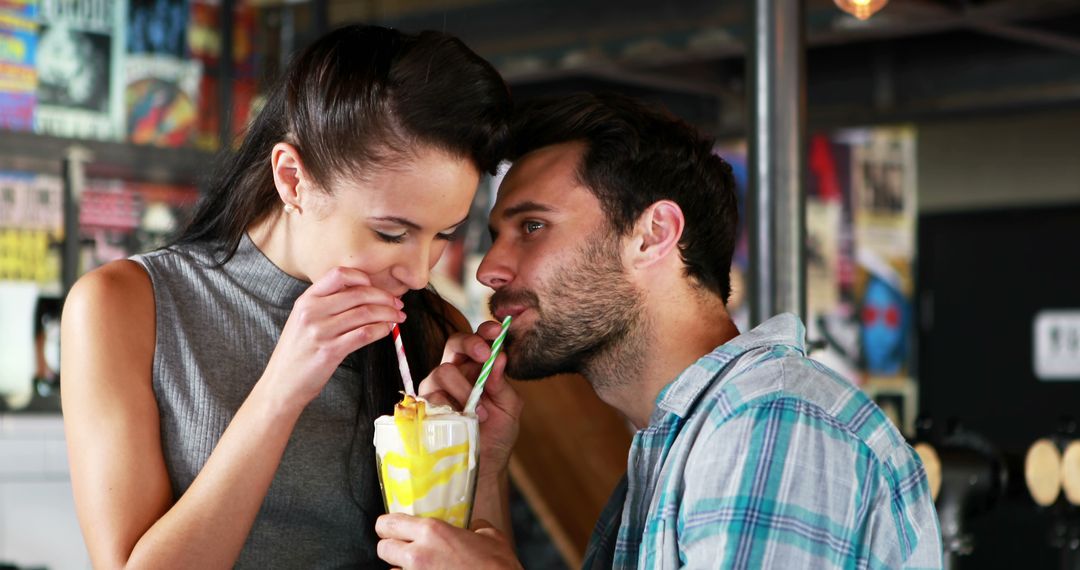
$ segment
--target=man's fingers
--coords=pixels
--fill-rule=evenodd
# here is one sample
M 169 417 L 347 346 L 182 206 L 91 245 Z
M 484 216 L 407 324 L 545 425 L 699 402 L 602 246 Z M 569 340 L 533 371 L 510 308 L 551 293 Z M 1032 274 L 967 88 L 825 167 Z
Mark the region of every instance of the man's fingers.
M 421 534 L 424 520 L 416 517 L 398 513 L 393 513 L 380 516 L 376 522 L 375 529 L 377 534 L 384 539 L 391 539 L 410 542 Z
M 490 522 L 485 519 L 479 518 L 474 518 L 470 525 L 470 530 L 478 531 L 483 529 L 494 528 L 494 527 Z
M 504 373 L 506 362 L 506 357 L 503 353 L 496 360 L 491 373 L 485 385 L 483 402 L 488 406 L 493 406 L 513 417 L 519 417 L 523 406 L 523 402 L 512 385 L 508 382 Z
M 411 566 L 410 561 L 408 543 L 400 540 L 392 539 L 383 539 L 377 545 L 377 553 L 380 558 L 388 563 L 400 568 Z
M 439 391 L 427 392 L 425 393 L 421 391 L 420 395 L 432 405 L 441 406 L 448 406 L 456 410 L 462 410 L 463 403 L 450 396 L 449 393 L 444 390 L 437 390 Z
M 493 321 L 487 321 L 478 326 L 476 334 L 489 341 L 494 341 L 501 331 L 501 323 Z
M 470 361 L 483 362 L 490 356 L 491 350 L 487 341 L 474 334 L 457 333 L 448 338 L 441 363 L 460 364 Z
M 472 382 L 464 376 L 461 370 L 452 364 L 443 364 L 438 367 L 421 383 L 418 391 L 421 396 L 425 396 L 429 393 L 444 391 L 451 398 L 459 402 L 463 403 L 467 400 L 472 388 Z

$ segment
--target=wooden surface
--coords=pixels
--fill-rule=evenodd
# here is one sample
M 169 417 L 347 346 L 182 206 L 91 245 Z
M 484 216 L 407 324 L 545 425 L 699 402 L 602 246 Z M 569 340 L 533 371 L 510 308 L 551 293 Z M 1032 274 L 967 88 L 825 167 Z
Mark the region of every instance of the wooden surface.
M 525 401 L 520 434 L 510 466 L 514 483 L 526 498 L 571 568 L 580 567 L 584 551 L 596 521 L 616 484 L 626 470 L 627 455 L 632 436 L 629 426 L 619 414 L 598 399 L 582 376 L 555 376 L 541 381 L 513 383 Z

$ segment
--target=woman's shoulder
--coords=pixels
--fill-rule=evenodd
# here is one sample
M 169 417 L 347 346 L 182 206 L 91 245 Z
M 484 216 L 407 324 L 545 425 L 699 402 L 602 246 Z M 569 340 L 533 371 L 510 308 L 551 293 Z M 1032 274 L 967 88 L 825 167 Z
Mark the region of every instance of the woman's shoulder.
M 136 327 L 149 316 L 149 326 L 153 327 L 154 303 L 153 287 L 148 272 L 138 263 L 129 259 L 110 262 L 83 275 L 75 284 L 67 295 L 64 308 L 64 318 L 104 320 L 112 326 L 127 327 Z

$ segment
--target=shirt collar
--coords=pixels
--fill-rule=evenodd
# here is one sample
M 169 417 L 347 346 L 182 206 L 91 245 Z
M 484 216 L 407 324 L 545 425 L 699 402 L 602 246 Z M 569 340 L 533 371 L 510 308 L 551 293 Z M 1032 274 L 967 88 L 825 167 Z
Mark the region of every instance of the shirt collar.
M 663 389 L 657 398 L 656 407 L 650 419 L 650 426 L 657 425 L 666 414 L 671 413 L 685 418 L 690 409 L 706 389 L 714 383 L 714 379 L 739 357 L 752 350 L 779 345 L 791 346 L 805 354 L 805 327 L 796 315 L 789 313 L 782 313 L 771 318 L 752 330 L 736 337 L 700 358 Z

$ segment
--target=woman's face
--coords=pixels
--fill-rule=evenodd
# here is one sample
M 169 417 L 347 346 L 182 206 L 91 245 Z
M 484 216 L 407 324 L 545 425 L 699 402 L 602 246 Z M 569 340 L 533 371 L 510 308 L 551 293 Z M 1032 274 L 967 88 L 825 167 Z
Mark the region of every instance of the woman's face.
M 479 172 L 470 160 L 452 156 L 440 150 L 425 148 L 408 160 L 389 168 L 381 168 L 361 180 L 342 177 L 331 184 L 332 193 L 309 191 L 303 202 L 303 211 L 297 218 L 293 253 L 300 270 L 313 282 L 336 266 L 355 268 L 368 274 L 373 285 L 399 297 L 411 289 L 422 289 L 428 285 L 430 270 L 439 259 L 456 230 L 466 219 L 479 182 Z

